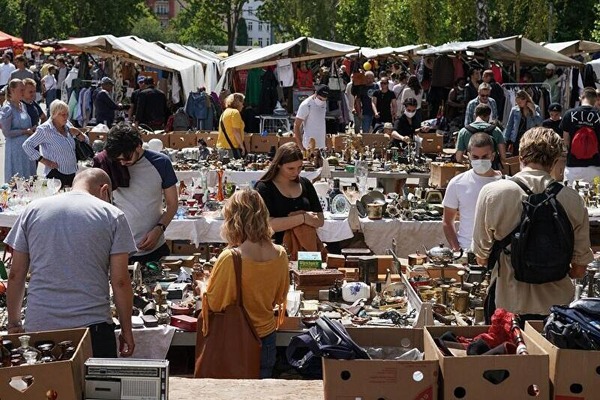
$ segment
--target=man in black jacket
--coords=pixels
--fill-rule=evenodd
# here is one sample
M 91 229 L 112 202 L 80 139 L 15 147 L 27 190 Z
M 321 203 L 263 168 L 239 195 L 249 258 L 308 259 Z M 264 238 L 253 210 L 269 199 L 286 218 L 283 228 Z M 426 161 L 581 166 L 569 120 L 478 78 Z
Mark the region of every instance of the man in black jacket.
M 166 95 L 154 86 L 154 81 L 152 77 L 146 77 L 146 88 L 138 93 L 137 104 L 135 115 L 135 119 L 138 124 L 145 124 L 155 130 L 163 129 L 170 113 L 168 111 Z

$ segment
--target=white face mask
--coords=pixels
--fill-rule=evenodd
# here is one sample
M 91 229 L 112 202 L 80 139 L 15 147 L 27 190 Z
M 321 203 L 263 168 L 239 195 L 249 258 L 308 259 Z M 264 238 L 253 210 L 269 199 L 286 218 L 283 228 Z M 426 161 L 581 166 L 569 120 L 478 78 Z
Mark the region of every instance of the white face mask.
M 315 97 L 315 103 L 319 106 L 323 106 L 325 105 L 325 101 L 322 100 L 317 97 Z
M 482 175 L 488 172 L 492 167 L 492 161 L 490 160 L 485 159 L 482 159 L 478 160 L 471 160 L 471 165 L 475 173 Z
M 416 112 L 417 111 L 411 112 L 405 111 L 404 114 L 409 118 L 413 118 L 415 116 Z

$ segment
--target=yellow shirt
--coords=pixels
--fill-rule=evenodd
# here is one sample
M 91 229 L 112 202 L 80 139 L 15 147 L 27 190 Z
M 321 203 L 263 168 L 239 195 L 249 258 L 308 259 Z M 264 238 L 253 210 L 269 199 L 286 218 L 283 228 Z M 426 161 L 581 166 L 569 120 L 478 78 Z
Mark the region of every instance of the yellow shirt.
M 235 149 L 236 148 L 242 148 L 242 145 L 238 141 L 233 131 L 235 129 L 239 129 L 243 136 L 245 125 L 240 113 L 237 109 L 232 108 L 228 108 L 223 111 L 221 118 L 225 127 L 228 136 Z M 218 148 L 225 149 L 229 149 L 231 148 L 221 128 L 221 124 L 219 121 L 219 134 L 216 146 Z
M 283 247 L 279 246 L 279 254 L 277 258 L 264 262 L 258 262 L 242 257 L 242 293 L 244 306 L 260 338 L 265 337 L 277 329 L 273 308 L 282 304 L 281 310 L 284 311 L 289 284 L 289 278 L 288 257 Z M 212 271 L 206 294 L 210 311 L 218 312 L 222 311 L 229 305 L 235 303 L 237 296 L 236 280 L 232 254 L 230 250 L 225 250 L 220 255 Z

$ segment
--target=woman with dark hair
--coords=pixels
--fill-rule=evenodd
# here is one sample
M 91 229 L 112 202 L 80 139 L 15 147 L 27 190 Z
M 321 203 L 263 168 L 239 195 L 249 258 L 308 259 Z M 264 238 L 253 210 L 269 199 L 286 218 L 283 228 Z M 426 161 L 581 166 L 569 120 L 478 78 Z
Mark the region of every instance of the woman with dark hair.
M 417 111 L 417 100 L 413 98 L 407 98 L 403 104 L 404 110 L 401 116 L 395 121 L 394 130 L 391 134 L 390 147 L 401 147 L 401 142 L 410 142 L 413 138 L 416 130 L 420 128 L 420 124 L 417 119 L 416 115 Z
M 25 88 L 23 82 L 19 79 L 13 79 L 6 86 L 6 102 L 0 110 L 0 126 L 6 139 L 4 177 L 5 182 L 9 182 L 16 173 L 25 178 L 36 175 L 36 166 L 35 161 L 31 161 L 23 150 L 22 145 L 33 132 L 31 120 L 24 103 L 22 102 Z
M 300 176 L 303 164 L 303 155 L 296 143 L 286 143 L 278 149 L 271 164 L 266 172 L 256 185 L 256 189 L 264 200 L 270 215 L 270 224 L 275 233 L 274 238 L 277 244 L 282 244 L 285 231 L 304 225 L 316 228 L 323 226 L 324 222 L 323 211 L 317 194 L 310 180 Z
M 540 108 L 533 101 L 529 93 L 524 90 L 519 90 L 516 94 L 516 105 L 511 109 L 504 133 L 505 139 L 509 146 L 512 146 L 512 155 L 514 156 L 519 154 L 519 142 L 524 133 L 530 129 L 537 126 L 541 126 L 543 119 L 541 116 Z
M 401 104 L 403 105 L 401 109 L 401 113 L 404 113 L 405 109 L 404 105 L 407 100 L 411 98 L 416 100 L 416 120 L 419 125 L 422 120 L 421 109 L 423 94 L 423 90 L 420 84 L 418 79 L 415 75 L 411 75 L 408 79 L 407 85 L 403 90 L 400 99 Z
M 210 329 L 208 311 L 221 312 L 236 301 L 236 276 L 234 266 L 234 251 L 238 251 L 242 260 L 241 289 L 244 308 L 262 343 L 261 351 L 260 378 L 270 378 L 276 359 L 276 331 L 285 314 L 285 302 L 289 286 L 288 257 L 283 247 L 275 245 L 271 242 L 272 229 L 269 225 L 269 213 L 261 197 L 255 190 L 246 189 L 235 192 L 225 204 L 223 210 L 224 222 L 220 233 L 230 246 L 220 254 L 212 271 L 203 300 L 203 326 L 198 328 L 198 334 L 207 335 Z M 273 307 L 279 307 L 279 318 L 274 317 Z M 225 338 L 230 341 L 236 338 Z

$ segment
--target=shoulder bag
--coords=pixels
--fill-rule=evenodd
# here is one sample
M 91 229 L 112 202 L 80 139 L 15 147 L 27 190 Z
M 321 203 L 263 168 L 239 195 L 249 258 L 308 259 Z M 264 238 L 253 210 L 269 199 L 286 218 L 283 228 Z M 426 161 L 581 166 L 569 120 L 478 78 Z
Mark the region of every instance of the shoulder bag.
M 240 379 L 258 379 L 260 374 L 261 340 L 255 330 L 243 305 L 241 282 L 242 264 L 241 256 L 238 249 L 232 251 L 236 276 L 237 294 L 236 303 L 230 305 L 222 312 L 213 312 L 208 309 L 208 302 L 205 294 L 203 300 L 203 309 L 202 314 L 198 321 L 198 326 L 196 346 L 195 378 Z M 203 325 L 207 325 L 203 335 Z
M 79 161 L 87 161 L 93 159 L 95 153 L 91 145 L 85 141 L 81 141 L 74 137 L 72 138 L 75 142 L 75 149 L 76 159 Z
M 223 121 L 223 117 L 221 115 L 220 122 L 220 126 L 229 145 L 235 159 L 239 159 L 243 158 L 243 155 L 241 150 L 233 146 L 232 142 L 229 137 L 227 132 Z M 242 141 L 241 146 L 244 147 L 244 143 Z

